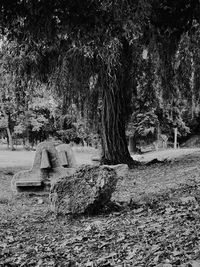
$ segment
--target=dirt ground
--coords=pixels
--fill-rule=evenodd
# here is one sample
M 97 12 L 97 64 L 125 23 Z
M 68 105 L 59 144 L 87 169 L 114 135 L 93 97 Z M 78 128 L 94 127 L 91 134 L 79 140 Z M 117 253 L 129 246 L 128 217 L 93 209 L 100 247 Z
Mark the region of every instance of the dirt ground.
M 161 151 L 156 154 L 139 155 L 141 161 L 147 161 L 155 157 L 171 159 L 167 162 L 156 164 L 150 166 L 144 165 L 130 171 L 125 179 L 119 181 L 113 200 L 117 201 L 121 206 L 122 210 L 114 211 L 107 214 L 102 214 L 92 217 L 67 218 L 61 217 L 57 218 L 51 213 L 48 198 L 44 197 L 29 197 L 22 195 L 14 198 L 10 189 L 10 182 L 14 173 L 22 169 L 26 169 L 30 167 L 34 153 L 28 152 L 21 154 L 21 151 L 9 152 L 0 151 L 0 201 L 0 266 L 48 266 L 84 266 L 88 267 L 105 266 L 167 267 L 180 266 L 185 267 L 200 266 L 200 255 L 199 251 L 200 241 L 200 149 L 186 149 L 174 151 Z M 81 164 L 84 160 L 89 162 L 94 154 L 76 150 Z M 25 162 L 22 155 L 26 155 Z
M 132 200 L 137 202 L 140 201 L 148 195 L 149 196 L 155 194 L 161 194 L 167 190 L 178 187 L 182 184 L 200 181 L 200 149 L 182 149 L 174 151 L 172 150 L 166 151 L 162 151 L 153 153 L 149 153 L 143 156 L 139 156 L 136 160 L 140 160 L 143 162 L 147 162 L 155 158 L 162 160 L 168 160 L 164 163 L 154 164 L 147 167 L 146 165 L 139 167 L 130 171 L 127 177 L 123 180 L 118 182 L 118 186 L 113 198 L 118 201 L 128 201 Z
M 200 151 L 200 148 L 181 148 L 179 149 L 171 149 L 154 151 L 146 153 L 139 155 L 132 155 L 132 157 L 136 160 L 142 161 L 143 162 L 147 162 L 156 158 L 159 160 L 172 159 L 178 158 L 179 157 L 183 157 L 181 156 L 192 154 Z

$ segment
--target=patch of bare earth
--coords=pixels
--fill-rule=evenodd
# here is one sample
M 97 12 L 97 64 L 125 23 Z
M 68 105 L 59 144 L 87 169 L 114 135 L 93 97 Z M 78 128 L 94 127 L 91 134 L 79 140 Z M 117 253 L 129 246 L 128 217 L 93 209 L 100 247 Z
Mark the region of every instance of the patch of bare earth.
M 178 157 L 162 163 L 155 164 L 148 166 L 144 165 L 130 171 L 126 179 L 119 181 L 116 191 L 112 198 L 119 201 L 130 201 L 132 198 L 132 201 L 139 201 L 147 195 L 157 194 L 161 194 L 167 190 L 171 188 L 177 188 L 182 184 L 194 182 L 200 182 L 200 151 L 198 150 L 190 154 Z
M 128 175 L 123 181 L 119 181 L 116 192 L 113 197 L 116 201 L 128 201 L 122 210 L 91 217 L 87 216 L 81 216 L 77 218 L 65 217 L 55 218 L 51 212 L 49 206 L 48 198 L 20 196 L 16 198 L 12 196 L 10 188 L 11 172 L 15 173 L 18 169 L 2 169 L 0 173 L 0 266 L 93 266 L 119 266 L 169 267 L 178 266 L 186 267 L 193 266 L 200 266 L 200 184 L 199 179 L 200 173 L 199 166 L 200 152 L 195 153 L 179 158 L 167 163 L 142 166 L 130 171 Z

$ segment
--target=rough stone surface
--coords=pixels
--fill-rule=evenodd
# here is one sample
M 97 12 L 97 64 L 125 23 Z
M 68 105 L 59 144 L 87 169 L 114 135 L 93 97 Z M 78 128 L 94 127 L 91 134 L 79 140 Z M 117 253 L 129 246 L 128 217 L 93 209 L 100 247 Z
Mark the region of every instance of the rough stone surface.
M 11 182 L 11 187 L 13 192 L 16 193 L 22 191 L 29 191 L 36 189 L 40 191 L 48 191 L 53 183 L 54 183 L 59 179 L 66 176 L 71 175 L 74 171 L 73 167 L 68 169 L 64 168 L 60 165 L 60 161 L 58 153 L 55 146 L 56 144 L 53 142 L 46 141 L 38 144 L 33 165 L 31 169 L 27 171 L 21 171 L 15 174 Z
M 97 166 L 85 165 L 76 170 L 76 171 L 73 175 L 61 179 L 52 186 L 50 192 L 51 210 L 57 214 L 79 214 L 86 213 L 88 214 L 96 212 L 110 202 L 112 194 L 115 190 L 119 176 L 120 175 L 125 173 L 125 171 L 119 172 L 119 169 L 116 167 L 112 167 L 103 165 L 101 166 Z M 127 165 L 120 164 L 120 168 L 124 170 L 128 168 Z

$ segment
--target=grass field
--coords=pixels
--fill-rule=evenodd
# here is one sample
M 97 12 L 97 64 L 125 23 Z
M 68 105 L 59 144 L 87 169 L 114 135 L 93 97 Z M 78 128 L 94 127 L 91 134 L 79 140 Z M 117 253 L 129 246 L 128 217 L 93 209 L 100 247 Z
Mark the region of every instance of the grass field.
M 20 148 L 14 151 L 6 150 L 4 146 L 2 147 L 4 148 L 0 147 L 0 168 L 11 167 L 19 167 L 24 166 L 31 167 L 35 156 L 35 151 L 25 151 L 21 149 Z M 85 148 L 85 149 L 77 147 L 75 147 L 74 150 L 75 156 L 78 163 L 79 164 L 87 164 L 91 163 L 91 158 L 98 152 L 94 149 L 90 148 L 91 149 Z
M 172 160 L 166 163 L 148 166 L 144 165 L 130 171 L 127 177 L 119 182 L 112 199 L 120 203 L 122 210 L 99 215 L 94 217 L 87 217 L 81 216 L 77 218 L 55 217 L 50 210 L 48 198 L 20 196 L 14 198 L 10 189 L 10 182 L 14 173 L 22 169 L 30 167 L 35 152 L 10 151 L 0 151 L 1 164 L 0 173 L 0 266 L 85 266 L 89 267 L 102 266 L 145 266 L 149 267 L 200 266 L 200 255 L 199 251 L 200 243 L 200 150 L 182 150 L 174 152 L 160 152 L 159 156 L 171 158 Z M 83 163 L 90 162 L 93 152 L 76 150 L 78 162 Z M 143 162 L 151 158 L 153 154 L 141 155 Z M 10 161 L 7 166 L 5 157 Z M 153 155 L 157 157 L 158 153 Z

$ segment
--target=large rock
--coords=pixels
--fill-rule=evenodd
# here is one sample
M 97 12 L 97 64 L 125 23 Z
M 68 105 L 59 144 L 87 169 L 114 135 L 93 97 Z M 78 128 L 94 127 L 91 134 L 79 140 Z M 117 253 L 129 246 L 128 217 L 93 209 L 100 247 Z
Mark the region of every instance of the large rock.
M 111 198 L 112 194 L 115 190 L 119 177 L 127 174 L 128 166 L 124 164 L 114 166 L 106 166 L 108 165 L 96 166 L 87 165 L 80 167 L 73 175 L 61 179 L 54 184 L 51 189 L 50 192 L 51 210 L 57 214 L 75 214 L 88 213 L 88 214 L 96 212 L 108 203 L 109 203 Z

